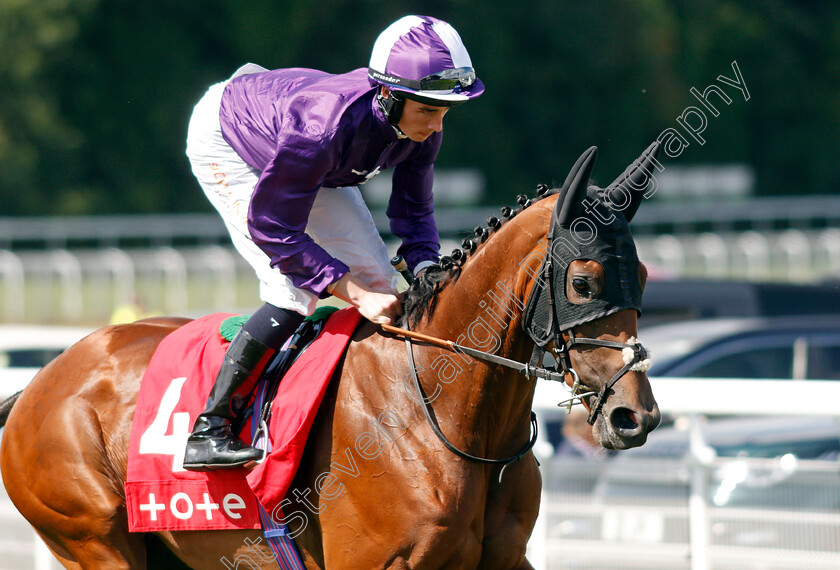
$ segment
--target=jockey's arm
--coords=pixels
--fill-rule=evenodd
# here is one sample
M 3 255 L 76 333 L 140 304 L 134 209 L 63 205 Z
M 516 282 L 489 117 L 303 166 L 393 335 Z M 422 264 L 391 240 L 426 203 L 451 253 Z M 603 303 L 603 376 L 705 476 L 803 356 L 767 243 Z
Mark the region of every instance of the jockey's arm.
M 434 217 L 433 186 L 434 164 L 441 142 L 441 133 L 434 133 L 409 159 L 395 167 L 393 177 L 393 188 L 387 210 L 392 234 L 400 238 L 402 242 L 396 253 L 402 255 L 411 271 L 416 275 L 429 264 L 437 261 L 440 248 L 438 232 Z
M 321 298 L 328 296 L 327 286 L 349 270 L 345 264 L 328 253 L 305 232 L 313 203 L 325 177 L 335 162 L 334 154 L 335 150 L 331 145 L 323 145 L 318 141 L 313 142 L 299 136 L 288 137 L 285 143 L 279 146 L 275 157 L 263 170 L 252 196 L 248 214 L 248 228 L 254 242 L 271 260 L 271 265 L 277 268 L 290 279 L 295 287 L 310 291 Z
M 333 295 L 355 306 L 366 319 L 379 324 L 394 324 L 401 313 L 401 303 L 397 296 L 372 290 L 357 279 L 350 273 L 345 273 L 339 280 L 331 284 L 327 289 Z

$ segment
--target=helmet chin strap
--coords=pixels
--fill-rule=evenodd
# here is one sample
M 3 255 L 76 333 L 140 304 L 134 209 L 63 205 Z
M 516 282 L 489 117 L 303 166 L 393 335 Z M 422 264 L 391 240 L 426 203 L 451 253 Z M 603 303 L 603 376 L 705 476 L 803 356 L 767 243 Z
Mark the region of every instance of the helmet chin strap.
M 407 139 L 409 135 L 406 135 L 398 125 L 391 125 L 397 135 L 398 139 Z
M 409 138 L 401 129 L 398 124 L 402 114 L 403 108 L 406 100 L 397 96 L 393 91 L 389 91 L 388 98 L 382 94 L 383 87 L 380 87 L 376 95 L 377 102 L 387 121 L 393 128 L 399 139 Z
M 402 112 L 405 104 L 405 98 L 397 96 L 394 91 L 388 90 L 387 96 L 382 92 L 387 88 L 383 87 L 379 87 L 376 95 L 378 104 L 389 123 L 394 126 L 398 124 L 402 116 Z

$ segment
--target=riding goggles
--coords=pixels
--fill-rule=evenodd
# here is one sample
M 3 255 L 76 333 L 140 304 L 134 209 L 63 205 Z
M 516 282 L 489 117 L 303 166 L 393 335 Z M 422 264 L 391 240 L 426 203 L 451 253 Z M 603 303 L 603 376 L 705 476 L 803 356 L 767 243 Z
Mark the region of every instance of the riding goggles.
M 461 67 L 446 70 L 427 76 L 419 80 L 415 80 L 404 78 L 390 74 L 381 73 L 369 67 L 369 75 L 374 79 L 402 87 L 408 88 L 417 91 L 458 91 L 470 87 L 476 80 L 475 70 L 471 67 Z

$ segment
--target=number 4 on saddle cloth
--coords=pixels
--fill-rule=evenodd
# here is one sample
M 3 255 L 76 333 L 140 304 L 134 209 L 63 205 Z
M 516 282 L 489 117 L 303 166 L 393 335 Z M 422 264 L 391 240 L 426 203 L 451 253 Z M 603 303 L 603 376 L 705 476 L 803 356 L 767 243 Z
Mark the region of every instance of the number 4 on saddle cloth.
M 240 413 L 245 419 L 235 427 L 243 441 L 250 442 L 259 429 L 261 411 L 266 410 L 268 438 L 261 432 L 256 445 L 267 450 L 267 457 L 249 472 L 244 468 L 203 472 L 187 471 L 182 466 L 185 444 L 196 416 L 202 412 L 229 343 L 245 319 L 231 314 L 213 314 L 188 323 L 166 337 L 155 352 L 142 380 L 131 432 L 125 489 L 130 531 L 141 532 L 172 530 L 259 529 L 261 514 L 279 522 L 283 519 L 279 506 L 290 486 L 300 461 L 310 429 L 335 368 L 361 318 L 356 308 L 339 309 L 325 308 L 307 319 L 269 364 L 261 377 L 268 380 L 249 379 L 237 392 L 233 400 L 255 411 Z

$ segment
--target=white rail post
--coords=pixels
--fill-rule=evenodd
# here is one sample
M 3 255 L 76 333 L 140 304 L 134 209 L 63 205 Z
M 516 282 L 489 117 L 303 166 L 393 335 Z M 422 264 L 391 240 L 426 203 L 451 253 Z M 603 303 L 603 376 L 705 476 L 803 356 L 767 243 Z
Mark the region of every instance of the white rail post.
M 690 455 L 691 481 L 689 501 L 689 523 L 691 570 L 707 570 L 711 568 L 709 561 L 709 548 L 710 544 L 709 527 L 708 488 L 708 468 L 716 452 L 706 445 L 701 428 L 701 416 L 693 412 L 690 416 Z
M 33 529 L 33 570 L 52 570 L 56 567 L 54 563 L 55 559 L 53 555 L 37 533 Z
M 818 239 L 818 243 L 821 251 L 825 252 L 825 266 L 823 269 L 824 274 L 830 276 L 840 274 L 840 229 L 834 228 L 830 228 L 822 231 Z
M 77 257 L 69 251 L 64 249 L 56 249 L 48 252 L 48 262 L 54 272 L 58 275 L 60 287 L 60 311 L 64 321 L 74 322 L 80 320 L 83 314 L 82 287 L 82 276 L 81 265 Z
M 214 281 L 212 285 L 215 291 L 212 310 L 229 310 L 235 305 L 236 277 L 235 259 L 229 250 L 217 245 L 203 246 L 198 252 L 197 257 L 204 268 L 212 272 Z
M 124 250 L 115 247 L 111 247 L 102 251 L 103 261 L 113 280 L 113 285 L 111 293 L 111 306 L 114 308 L 124 303 L 134 303 L 136 299 L 136 280 L 134 264 L 131 258 Z
M 741 234 L 737 239 L 737 245 L 744 256 L 745 277 L 750 280 L 756 280 L 769 277 L 770 271 L 770 248 L 766 237 L 760 233 L 755 231 L 748 231 Z
M 678 276 L 682 276 L 685 270 L 686 259 L 685 246 L 674 235 L 663 235 L 658 237 L 653 241 L 653 245 L 655 253 L 664 268 L 669 270 Z
M 798 230 L 787 230 L 778 236 L 778 244 L 784 256 L 785 260 L 786 277 L 793 282 L 802 282 L 811 279 L 811 250 L 809 242 L 807 238 L 803 232 Z
M 528 560 L 535 570 L 547 570 L 547 535 L 548 531 L 546 522 L 547 514 L 546 512 L 549 508 L 550 502 L 549 497 L 544 488 L 541 492 L 540 510 L 533 530 L 527 546 L 527 554 Z
M 6 322 L 23 320 L 25 311 L 25 275 L 22 260 L 9 250 L 0 250 L 0 273 L 3 279 L 3 317 Z
M 186 263 L 182 254 L 173 248 L 169 247 L 160 247 L 153 252 L 159 268 L 163 274 L 165 310 L 170 314 L 176 314 L 186 310 L 188 305 L 187 276 Z
M 717 234 L 707 232 L 700 235 L 695 242 L 695 246 L 704 263 L 704 273 L 703 277 L 720 278 L 724 278 L 729 276 L 728 260 L 728 246 L 726 241 Z

